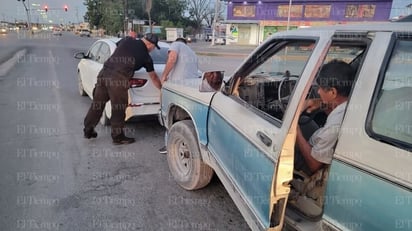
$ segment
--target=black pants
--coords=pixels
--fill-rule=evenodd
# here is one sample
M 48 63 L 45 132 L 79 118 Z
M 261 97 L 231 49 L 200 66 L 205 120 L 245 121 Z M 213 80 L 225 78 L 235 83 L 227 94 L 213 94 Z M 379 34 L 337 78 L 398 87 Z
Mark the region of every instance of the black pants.
M 119 135 L 123 134 L 123 130 L 125 117 L 125 111 L 128 104 L 128 99 L 129 79 L 125 76 L 117 72 L 114 72 L 106 68 L 104 68 L 99 72 L 93 93 L 93 100 L 88 112 L 84 120 L 84 126 L 86 130 L 94 128 L 98 123 L 101 117 L 107 101 L 109 100 L 111 101 L 112 113 L 110 121 L 111 125 L 111 133 L 112 139 Z
M 319 129 L 318 125 L 315 121 L 310 118 L 306 116 L 301 116 L 300 121 L 308 121 L 302 124 L 299 124 L 300 127 L 303 135 L 306 140 L 308 141 L 315 131 Z M 294 162 L 294 169 L 299 170 L 301 170 L 310 176 L 313 174 L 310 169 L 301 153 L 299 148 L 298 145 L 295 145 Z

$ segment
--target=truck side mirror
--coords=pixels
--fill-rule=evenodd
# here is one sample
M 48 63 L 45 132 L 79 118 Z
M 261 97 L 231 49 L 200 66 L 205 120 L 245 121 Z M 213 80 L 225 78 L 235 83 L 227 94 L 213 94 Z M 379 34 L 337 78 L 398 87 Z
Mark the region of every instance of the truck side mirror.
M 223 82 L 224 75 L 224 71 L 207 71 L 202 74 L 202 80 L 199 87 L 199 91 L 202 92 L 212 92 L 220 90 L 221 87 Z

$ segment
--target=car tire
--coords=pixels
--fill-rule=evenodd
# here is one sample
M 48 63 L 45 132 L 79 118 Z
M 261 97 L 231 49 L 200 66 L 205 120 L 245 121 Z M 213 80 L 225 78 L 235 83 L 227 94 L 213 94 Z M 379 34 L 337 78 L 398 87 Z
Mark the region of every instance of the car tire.
M 194 190 L 205 187 L 210 181 L 213 175 L 213 169 L 202 161 L 195 128 L 191 120 L 183 120 L 173 124 L 168 135 L 167 148 L 167 158 L 169 169 L 176 182 L 183 188 L 187 190 Z
M 87 93 L 85 91 L 83 86 L 80 72 L 78 70 L 78 86 L 79 94 L 82 96 L 87 96 Z

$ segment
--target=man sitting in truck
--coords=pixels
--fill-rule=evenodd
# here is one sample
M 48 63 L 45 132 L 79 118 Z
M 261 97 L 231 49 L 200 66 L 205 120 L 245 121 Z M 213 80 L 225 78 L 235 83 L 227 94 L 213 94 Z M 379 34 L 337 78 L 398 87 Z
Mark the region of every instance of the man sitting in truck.
M 316 80 L 318 87 L 317 92 L 321 98 L 315 99 L 306 100 L 304 109 L 308 114 L 322 108 L 328 116 L 325 125 L 314 132 L 307 141 L 303 134 L 302 129 L 298 125 L 296 141 L 297 149 L 295 153 L 295 162 L 294 166 L 296 170 L 301 170 L 310 176 L 322 168 L 323 166 L 331 163 L 340 128 L 341 126 L 348 98 L 351 91 L 355 75 L 355 70 L 348 64 L 342 61 L 334 60 L 324 65 L 321 69 Z

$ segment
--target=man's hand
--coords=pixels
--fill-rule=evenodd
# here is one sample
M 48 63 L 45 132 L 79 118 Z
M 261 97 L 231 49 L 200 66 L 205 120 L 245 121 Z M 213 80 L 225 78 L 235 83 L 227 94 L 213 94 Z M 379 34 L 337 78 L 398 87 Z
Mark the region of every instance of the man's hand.
M 151 71 L 153 72 L 148 72 L 149 75 L 151 79 L 154 86 L 160 90 L 162 85 L 162 84 L 160 80 L 155 71 Z
M 174 67 L 176 62 L 177 62 L 178 55 L 176 51 L 171 50 L 168 52 L 168 56 L 166 64 L 163 72 L 162 75 L 161 81 L 162 83 L 168 80 L 168 76 L 171 71 Z
M 309 99 L 305 101 L 303 109 L 303 112 L 311 113 L 321 108 L 322 104 L 322 100 L 319 98 L 315 98 L 317 99 Z

